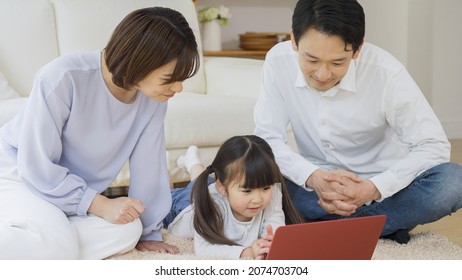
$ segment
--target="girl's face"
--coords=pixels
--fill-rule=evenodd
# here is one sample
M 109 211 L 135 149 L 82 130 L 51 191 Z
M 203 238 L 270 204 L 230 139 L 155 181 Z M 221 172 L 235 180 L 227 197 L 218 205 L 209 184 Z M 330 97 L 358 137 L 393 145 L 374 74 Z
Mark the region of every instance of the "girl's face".
M 176 60 L 175 60 L 155 70 L 145 78 L 139 82 L 135 89 L 140 90 L 144 94 L 150 98 L 158 102 L 164 102 L 173 97 L 177 92 L 181 92 L 183 89 L 183 82 L 179 81 L 168 84 L 164 84 L 169 78 L 172 74 L 175 68 L 176 64 Z
M 272 186 L 268 186 L 263 188 L 253 189 L 245 189 L 239 186 L 239 184 L 235 182 L 231 183 L 226 189 L 218 180 L 217 185 L 218 189 L 222 195 L 227 196 L 230 204 L 231 209 L 236 219 L 244 222 L 249 221 L 255 216 L 259 214 L 267 207 L 270 202 L 272 198 Z

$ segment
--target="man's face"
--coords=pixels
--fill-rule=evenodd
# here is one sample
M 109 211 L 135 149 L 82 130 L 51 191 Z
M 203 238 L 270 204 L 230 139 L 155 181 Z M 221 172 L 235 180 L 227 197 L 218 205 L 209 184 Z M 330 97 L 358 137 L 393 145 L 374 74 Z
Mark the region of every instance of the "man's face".
M 318 91 L 324 92 L 330 89 L 340 82 L 347 72 L 352 59 L 356 59 L 359 53 L 359 50 L 353 55 L 352 45 L 347 45 L 345 49 L 345 43 L 341 37 L 329 35 L 320 32 L 313 28 L 311 28 L 302 35 L 297 48 L 292 34 L 292 43 L 294 50 L 299 52 L 299 61 L 300 67 L 310 87 Z

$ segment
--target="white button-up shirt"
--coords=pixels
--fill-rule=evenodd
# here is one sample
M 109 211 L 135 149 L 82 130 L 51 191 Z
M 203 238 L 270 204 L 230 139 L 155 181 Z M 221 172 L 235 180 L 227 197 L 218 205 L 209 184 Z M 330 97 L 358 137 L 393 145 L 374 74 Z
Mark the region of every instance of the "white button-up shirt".
M 382 194 L 381 201 L 409 185 L 420 173 L 438 164 L 449 161 L 450 153 L 450 145 L 439 121 L 415 82 L 401 63 L 387 52 L 369 43 L 365 43 L 358 58 L 350 63 L 348 71 L 339 84 L 325 92 L 319 92 L 309 87 L 299 65 L 298 53 L 294 51 L 289 41 L 278 44 L 268 53 L 263 67 L 261 92 L 254 113 L 256 127 L 255 134 L 265 139 L 271 146 L 283 174 L 300 186 L 304 186 L 307 179 L 318 168 L 329 170 L 342 169 L 354 172 L 364 179 L 370 179 Z M 298 153 L 294 152 L 287 143 L 287 128 L 290 123 L 297 145 Z

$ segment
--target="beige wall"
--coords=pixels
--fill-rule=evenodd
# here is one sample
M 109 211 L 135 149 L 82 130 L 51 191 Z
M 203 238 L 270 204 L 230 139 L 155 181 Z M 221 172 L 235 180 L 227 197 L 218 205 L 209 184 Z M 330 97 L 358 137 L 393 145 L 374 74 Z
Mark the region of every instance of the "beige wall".
M 291 16 L 297 0 L 198 0 L 197 4 L 199 8 L 205 6 L 219 6 L 223 4 L 230 9 L 232 17 L 228 25 L 222 28 L 223 49 L 239 49 L 239 34 L 247 32 L 290 32 L 291 26 Z
M 462 25 L 462 18 L 459 13 L 462 9 L 462 0 L 359 0 L 366 13 L 366 40 L 387 50 L 394 55 L 404 64 L 419 85 L 441 121 L 450 139 L 462 139 L 462 88 L 458 82 L 462 80 L 462 33 L 458 30 Z M 238 49 L 238 34 L 248 31 L 263 32 L 286 32 L 290 30 L 292 12 L 297 0 L 198 0 L 198 7 L 223 4 L 229 8 L 233 16 L 229 25 L 223 28 L 223 47 L 227 49 Z
M 459 29 L 462 25 L 462 18 L 459 13 L 462 9 L 462 1 L 458 0 L 389 0 L 385 1 L 371 0 L 359 0 L 365 9 L 366 17 L 366 39 L 388 50 L 404 63 L 422 90 L 438 116 L 449 138 L 454 139 L 462 139 L 462 88 L 457 81 L 462 81 L 462 33 Z
M 459 15 L 462 10 L 462 1 L 458 0 L 434 0 L 433 49 L 433 67 L 432 71 L 433 89 L 433 100 L 432 104 L 441 119 L 448 134 L 454 138 L 462 139 L 462 89 L 461 85 L 462 79 L 462 33 L 460 29 L 462 26 L 462 17 Z

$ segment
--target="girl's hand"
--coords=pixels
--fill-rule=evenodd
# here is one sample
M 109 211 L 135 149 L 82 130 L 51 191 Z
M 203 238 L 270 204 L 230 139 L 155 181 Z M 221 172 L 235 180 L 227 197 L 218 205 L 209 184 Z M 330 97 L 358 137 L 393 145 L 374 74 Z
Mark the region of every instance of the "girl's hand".
M 273 233 L 272 226 L 268 225 L 266 230 L 267 230 L 266 234 L 263 238 L 257 239 L 257 240 L 253 242 L 252 246 L 247 248 L 243 250 L 241 254 L 241 258 L 250 258 L 259 260 L 263 260 L 266 259 L 266 256 L 271 246 L 271 242 L 273 238 Z
M 273 232 L 272 225 L 270 224 L 268 224 L 266 230 L 266 235 L 262 238 L 270 242 L 272 241 L 274 235 Z
M 135 248 L 139 250 L 140 251 L 153 251 L 161 253 L 179 254 L 179 250 L 176 246 L 168 244 L 162 241 L 139 241 Z
M 269 251 L 271 244 L 271 242 L 266 240 L 263 238 L 256 240 L 252 245 L 251 249 L 252 249 L 253 258 L 257 260 L 264 260 Z
M 254 241 L 251 247 L 245 248 L 242 252 L 240 256 L 240 258 L 246 258 L 257 259 L 259 260 L 264 259 L 269 250 L 266 246 L 265 244 L 269 242 L 263 239 L 259 239 L 255 241 Z
M 256 257 L 256 259 L 260 259 L 262 260 L 266 259 L 267 254 L 269 251 L 271 247 L 271 243 L 273 239 L 274 234 L 273 233 L 272 225 L 270 224 L 269 224 L 266 229 L 266 235 L 262 239 L 268 242 L 261 244 L 266 250 L 265 250 L 266 252 L 262 255 Z
M 125 224 L 133 221 L 139 218 L 140 214 L 144 211 L 144 207 L 140 200 L 132 198 L 126 197 L 121 197 L 110 199 L 104 196 L 98 194 L 93 201 L 89 207 L 88 212 L 98 216 L 112 223 L 117 224 Z

